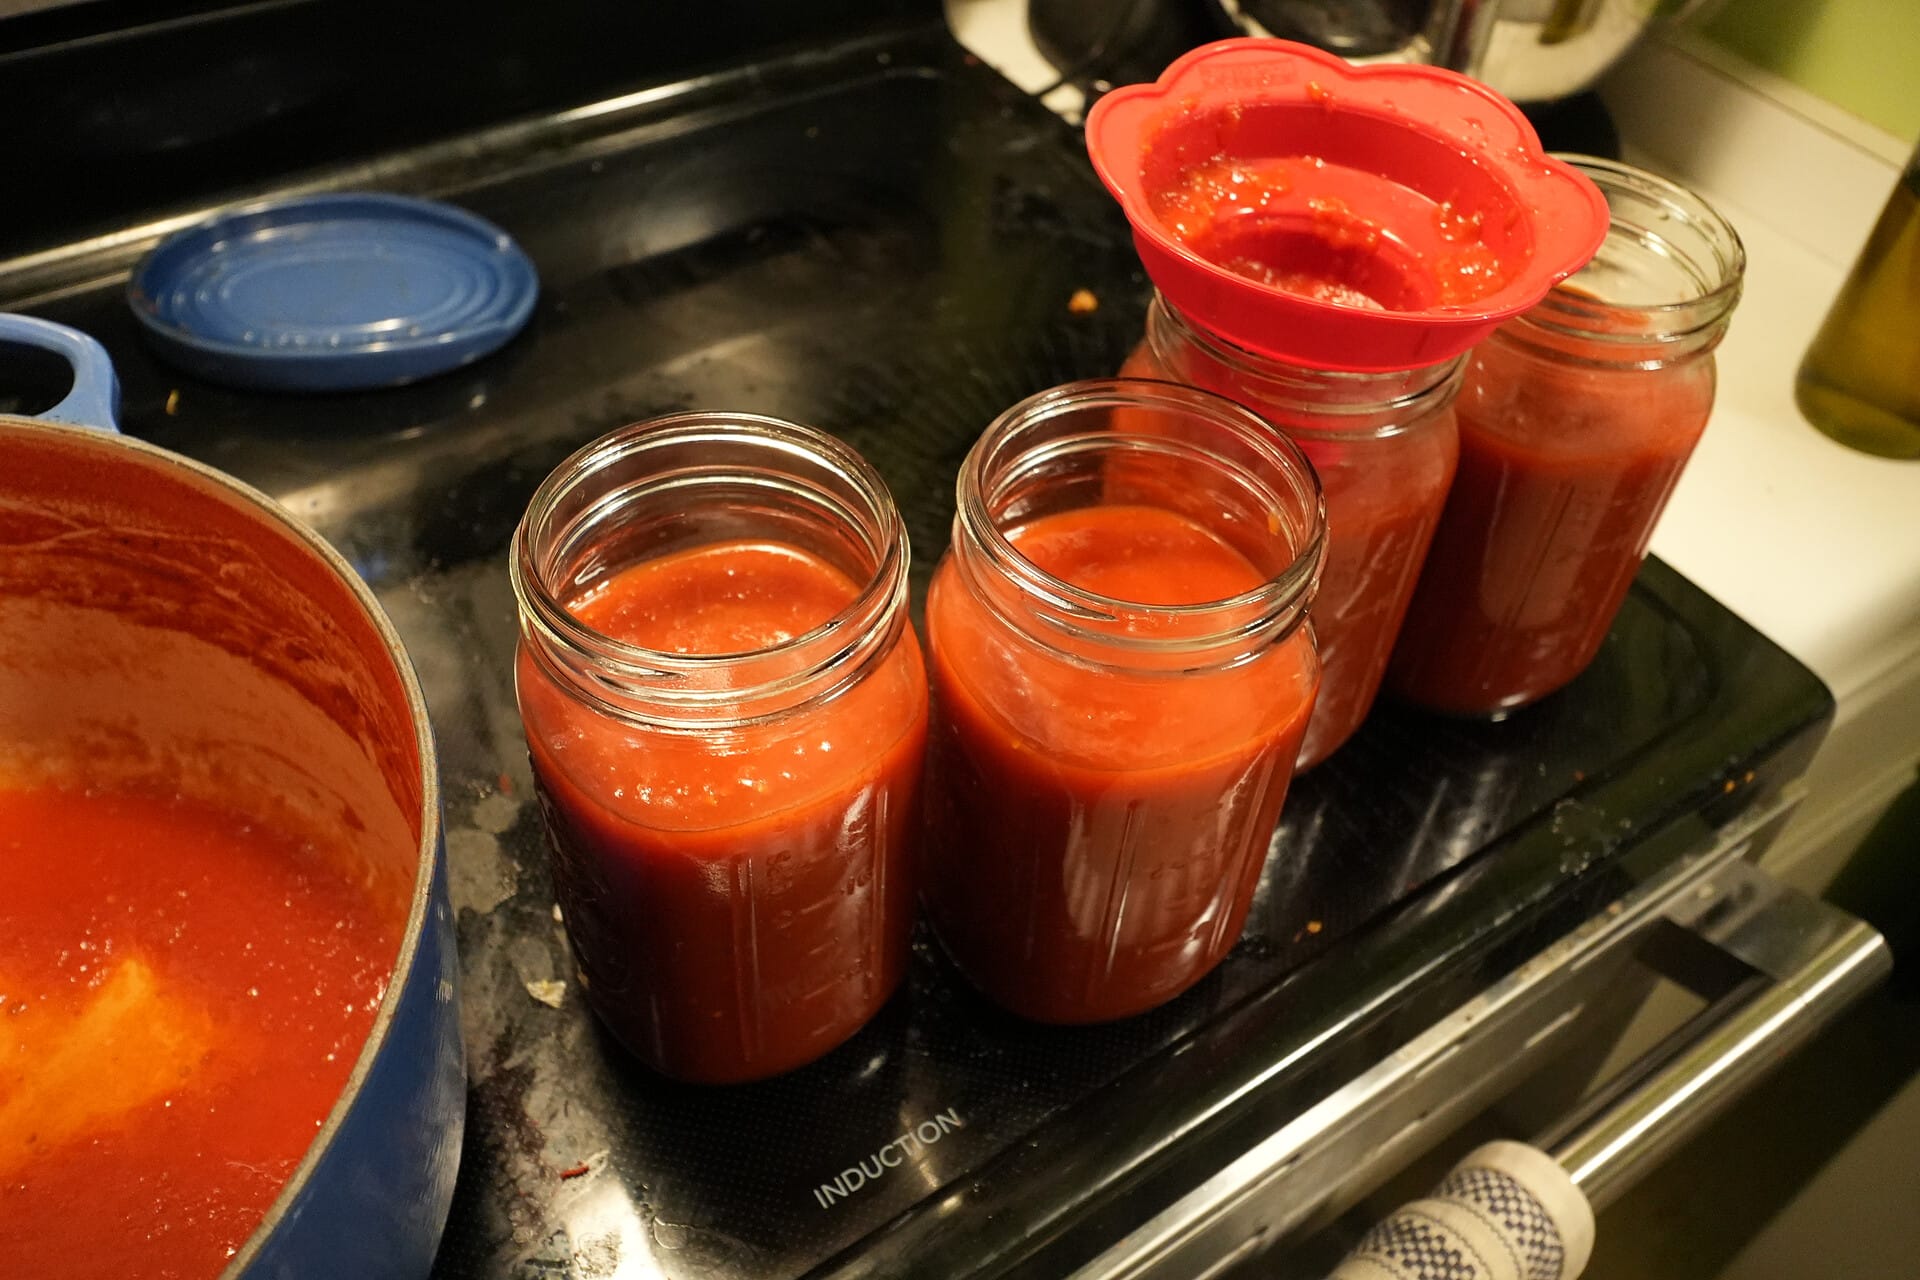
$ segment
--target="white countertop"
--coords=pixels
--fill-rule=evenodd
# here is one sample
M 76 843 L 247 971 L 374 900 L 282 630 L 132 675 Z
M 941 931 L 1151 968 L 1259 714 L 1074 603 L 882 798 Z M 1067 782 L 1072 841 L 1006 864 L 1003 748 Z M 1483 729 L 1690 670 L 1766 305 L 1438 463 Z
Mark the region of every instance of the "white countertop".
M 1715 204 L 1739 229 L 1749 255 L 1746 290 L 1719 355 L 1720 381 L 1714 417 L 1655 535 L 1654 549 L 1821 673 L 1839 694 L 1920 649 L 1920 465 L 1862 455 L 1833 442 L 1806 423 L 1792 401 L 1794 371 L 1898 174 L 1898 168 L 1668 45 L 1643 49 L 1608 82 L 1607 95 L 1638 163 L 1679 177 Z
M 1806 886 L 1823 887 L 1872 819 L 1913 777 L 1920 754 L 1920 462 L 1881 459 L 1846 449 L 1811 427 L 1793 404 L 1793 380 L 1801 358 L 1897 178 L 1907 147 L 1783 86 L 1729 76 L 1698 46 L 1652 41 L 1617 68 L 1603 89 L 1635 162 L 1682 180 L 1712 202 L 1738 228 L 1749 255 L 1746 290 L 1718 356 L 1720 380 L 1713 418 L 1654 535 L 1652 550 L 1814 669 L 1832 688 L 1838 705 L 1835 727 L 1811 774 L 1807 803 L 1768 864 Z
M 1920 764 L 1920 463 L 1877 459 L 1837 445 L 1805 422 L 1792 401 L 1796 366 L 1897 177 L 1906 146 L 1782 85 L 1727 75 L 1710 51 L 1682 42 L 1649 41 L 1610 75 L 1603 92 L 1620 125 L 1630 161 L 1682 181 L 1711 201 L 1739 230 L 1749 256 L 1745 293 L 1718 356 L 1720 380 L 1713 418 L 1655 533 L 1652 550 L 1812 668 L 1832 687 L 1838 706 L 1835 727 L 1812 771 L 1804 809 L 1769 859 L 1772 868 L 1809 887 L 1823 886 L 1862 832 Z M 1055 75 L 1025 36 L 1023 0 L 948 0 L 948 17 L 962 43 L 1028 90 L 1052 83 Z M 1072 117 L 1079 107 L 1077 90 L 1049 95 L 1048 105 Z

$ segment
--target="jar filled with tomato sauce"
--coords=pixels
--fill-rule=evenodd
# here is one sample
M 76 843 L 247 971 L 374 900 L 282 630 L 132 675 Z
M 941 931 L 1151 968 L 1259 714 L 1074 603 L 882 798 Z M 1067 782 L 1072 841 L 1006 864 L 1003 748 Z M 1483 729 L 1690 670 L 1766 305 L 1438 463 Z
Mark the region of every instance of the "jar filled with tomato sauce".
M 662 1074 L 713 1084 L 767 1077 L 823 1056 L 865 1024 L 902 980 L 913 908 L 912 863 L 928 704 L 922 659 L 908 616 L 908 542 L 902 521 L 879 475 L 846 445 L 808 428 L 757 416 L 691 413 L 620 429 L 571 456 L 538 489 L 514 538 L 511 567 L 522 632 L 516 663 L 518 700 L 553 853 L 554 883 L 589 1005 L 632 1052 Z
M 1084 1023 L 1120 1018 L 1158 1005 L 1194 985 L 1222 959 L 1240 935 L 1319 686 L 1319 662 L 1305 617 L 1323 559 L 1324 524 L 1318 485 L 1305 458 L 1250 410 L 1205 391 L 1147 380 L 1111 380 L 1056 387 L 1013 407 L 991 425 L 962 464 L 951 544 L 929 587 L 926 614 L 933 694 L 923 900 L 940 940 L 973 984 L 1006 1009 L 1044 1023 Z
M 1457 409 L 1461 445 L 1457 474 L 1389 670 L 1388 687 L 1414 703 L 1453 715 L 1494 715 L 1534 702 L 1571 682 L 1595 658 L 1647 550 L 1653 528 L 1707 422 L 1716 391 L 1714 355 L 1743 286 L 1744 252 L 1735 230 L 1698 196 L 1670 182 L 1613 161 L 1566 157 L 1605 194 L 1612 222 L 1593 260 L 1535 307 L 1503 325 L 1471 353 Z
M 1122 376 L 1162 378 L 1216 392 L 1253 409 L 1294 442 L 1313 464 L 1325 495 L 1327 558 L 1311 616 L 1323 670 L 1319 697 L 1300 752 L 1302 770 L 1326 758 L 1358 729 L 1375 699 L 1452 479 L 1458 447 L 1453 410 L 1464 358 L 1396 372 L 1336 372 L 1306 367 L 1245 348 L 1214 334 L 1157 296 L 1150 307 L 1144 338 L 1122 367 Z

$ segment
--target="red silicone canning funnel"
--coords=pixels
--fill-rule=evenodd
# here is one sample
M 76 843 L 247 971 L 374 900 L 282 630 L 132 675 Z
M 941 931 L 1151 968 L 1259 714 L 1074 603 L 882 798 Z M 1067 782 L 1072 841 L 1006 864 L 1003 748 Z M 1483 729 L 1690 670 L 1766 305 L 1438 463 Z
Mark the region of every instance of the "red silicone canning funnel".
M 1176 60 L 1153 84 L 1119 88 L 1096 102 L 1086 125 L 1092 163 L 1129 217 L 1143 266 L 1171 305 L 1222 337 L 1273 356 L 1332 370 L 1375 371 L 1416 367 L 1454 357 L 1539 299 L 1592 258 L 1608 231 L 1608 205 L 1589 179 L 1544 152 L 1531 125 L 1512 103 L 1473 79 L 1440 68 L 1397 64 L 1359 67 L 1312 47 L 1281 40 L 1241 38 L 1201 46 Z M 1260 263 L 1285 269 L 1287 289 L 1243 272 L 1256 249 Z M 1192 191 L 1227 192 L 1228 206 L 1216 216 Z M 1252 179 L 1262 194 L 1252 201 L 1221 184 Z

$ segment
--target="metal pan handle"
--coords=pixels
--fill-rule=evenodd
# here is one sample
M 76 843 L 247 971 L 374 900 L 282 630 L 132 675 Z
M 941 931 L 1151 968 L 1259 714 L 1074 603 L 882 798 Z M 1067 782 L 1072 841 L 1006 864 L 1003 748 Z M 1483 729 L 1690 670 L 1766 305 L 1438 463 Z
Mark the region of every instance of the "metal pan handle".
M 1535 1146 L 1495 1143 L 1468 1156 L 1429 1197 L 1404 1207 L 1374 1228 L 1334 1274 L 1334 1280 L 1380 1280 L 1424 1276 L 1419 1260 L 1450 1250 L 1483 1259 L 1482 1274 L 1516 1280 L 1574 1280 L 1586 1263 L 1593 1236 L 1593 1212 L 1605 1206 L 1886 975 L 1891 953 L 1875 930 L 1832 906 L 1780 885 L 1749 864 L 1727 866 L 1695 899 L 1678 904 L 1665 915 L 1676 935 L 1653 951 L 1656 966 L 1689 986 L 1711 985 L 1698 970 L 1718 967 L 1723 994 L 1696 1017 L 1642 1057 Z
M 118 433 L 119 384 L 108 353 L 97 340 L 72 328 L 38 318 L 15 314 L 0 313 L 0 339 L 51 352 L 64 357 L 72 368 L 73 384 L 67 395 L 54 406 L 35 417 L 41 420 L 95 429 L 111 433 Z

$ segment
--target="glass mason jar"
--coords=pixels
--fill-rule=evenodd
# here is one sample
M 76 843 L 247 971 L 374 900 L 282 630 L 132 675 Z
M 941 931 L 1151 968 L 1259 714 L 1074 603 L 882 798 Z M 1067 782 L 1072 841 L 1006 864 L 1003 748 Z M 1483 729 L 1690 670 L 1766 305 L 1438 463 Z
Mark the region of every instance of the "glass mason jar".
M 1733 228 L 1694 193 L 1614 161 L 1567 157 L 1603 191 L 1612 213 L 1609 232 L 1593 261 L 1528 312 L 1508 322 L 1472 352 L 1458 403 L 1461 461 L 1389 670 L 1388 687 L 1414 703 L 1451 714 L 1494 714 L 1538 700 L 1572 681 L 1594 659 L 1645 554 L 1654 527 L 1707 421 L 1716 390 L 1713 354 L 1741 291 L 1745 253 Z
M 1320 693 L 1303 745 L 1298 767 L 1305 769 L 1326 758 L 1357 730 L 1375 699 L 1452 479 L 1459 447 L 1452 405 L 1460 386 L 1464 357 L 1413 370 L 1378 373 L 1329 372 L 1296 365 L 1238 346 L 1208 332 L 1157 296 L 1149 309 L 1145 337 L 1122 367 L 1122 375 L 1163 378 L 1219 393 L 1253 409 L 1291 439 L 1313 464 L 1325 495 L 1327 558 L 1311 616 L 1323 670 Z
M 921 654 L 908 618 L 908 539 L 880 476 L 847 446 L 802 426 L 749 415 L 688 413 L 620 429 L 573 454 L 540 485 L 514 537 L 510 566 L 522 630 L 516 665 L 518 700 L 552 848 L 555 887 L 590 1005 L 628 1049 L 660 1072 L 689 1081 L 720 1082 L 762 1078 L 811 1061 L 846 1040 L 876 1012 L 903 976 L 914 900 L 910 875 L 928 703 Z
M 962 463 L 951 545 L 928 589 L 927 626 L 933 691 L 923 901 L 948 952 L 978 988 L 1011 1011 L 1042 1022 L 1077 1023 L 1119 1018 L 1161 1004 L 1200 980 L 1230 949 L 1241 931 L 1312 708 L 1320 667 L 1305 617 L 1323 559 L 1323 515 L 1317 483 L 1304 457 L 1249 410 L 1206 392 L 1151 380 L 1073 383 L 1027 399 L 995 420 Z

